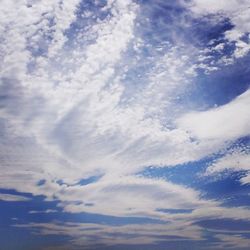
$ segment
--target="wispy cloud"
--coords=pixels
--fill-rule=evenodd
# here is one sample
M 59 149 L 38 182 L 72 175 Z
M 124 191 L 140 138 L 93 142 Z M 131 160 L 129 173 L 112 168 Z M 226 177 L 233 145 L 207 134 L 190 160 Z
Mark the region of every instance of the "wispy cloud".
M 246 136 L 250 135 L 249 123 L 250 125 L 250 112 L 247 107 L 250 105 L 250 90 L 247 91 L 228 104 L 205 111 L 201 112 L 194 112 L 189 114 L 185 114 L 183 117 L 179 118 L 178 122 L 179 126 L 189 131 L 195 137 L 199 139 L 208 139 L 224 141 L 229 140 L 234 140 Z
M 0 196 L 0 200 L 2 201 L 13 202 L 17 202 L 28 201 L 31 199 L 24 196 L 19 195 L 7 194 L 1 193 Z

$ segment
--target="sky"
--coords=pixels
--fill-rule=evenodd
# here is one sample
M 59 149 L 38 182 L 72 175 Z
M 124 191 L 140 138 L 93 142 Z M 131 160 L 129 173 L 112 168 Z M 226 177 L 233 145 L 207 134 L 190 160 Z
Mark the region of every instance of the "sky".
M 0 250 L 201 250 L 250 250 L 250 33 L 250 0 L 13 0 L 1 0 L 0 17 L 0 228 Z

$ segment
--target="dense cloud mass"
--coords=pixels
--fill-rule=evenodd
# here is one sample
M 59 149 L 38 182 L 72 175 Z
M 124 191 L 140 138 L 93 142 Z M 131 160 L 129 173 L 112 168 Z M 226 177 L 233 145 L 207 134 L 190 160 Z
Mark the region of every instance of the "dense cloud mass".
M 250 212 L 249 208 L 250 178 L 250 108 L 249 72 L 250 30 L 250 4 L 248 0 L 226 0 L 216 1 L 190 0 L 167 1 L 161 0 L 70 0 L 2 0 L 0 11 L 0 72 L 0 203 L 4 229 L 0 240 L 0 244 L 7 249 L 128 249 L 187 249 L 186 247 L 197 249 L 250 249 Z M 5 240 L 7 236 L 20 237 L 25 234 L 25 241 L 20 245 Z

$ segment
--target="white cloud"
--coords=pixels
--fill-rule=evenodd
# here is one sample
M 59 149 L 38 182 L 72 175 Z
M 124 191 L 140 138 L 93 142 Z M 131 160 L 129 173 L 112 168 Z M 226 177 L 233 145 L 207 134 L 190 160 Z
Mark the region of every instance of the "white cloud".
M 86 250 L 97 244 L 103 244 L 107 246 L 112 246 L 120 244 L 134 245 L 139 244 L 151 244 L 160 243 L 160 241 L 169 242 L 178 240 L 179 242 L 183 240 L 205 241 L 206 240 L 203 227 L 193 224 L 193 221 L 178 218 L 173 224 L 170 220 L 167 224 L 150 223 L 123 225 L 115 226 L 102 224 L 86 223 L 41 223 L 19 224 L 15 224 L 14 227 L 29 228 L 43 235 L 65 235 L 73 237 L 71 244 L 68 248 L 75 248 L 78 246 L 86 246 Z M 206 242 L 206 247 L 209 249 L 215 247 L 219 249 L 231 246 L 233 247 L 238 246 L 244 247 L 249 244 L 249 240 L 240 235 L 243 233 L 248 233 L 248 231 L 237 231 L 229 230 L 231 239 L 227 237 L 228 235 L 226 230 L 220 230 L 206 229 L 206 231 L 215 232 L 215 236 L 221 241 L 214 243 L 214 241 Z M 94 234 L 95 241 L 93 241 L 93 236 Z
M 224 234 L 222 233 L 215 236 L 220 241 L 216 244 L 213 246 L 219 249 L 228 249 L 247 248 L 245 249 L 249 248 L 250 242 L 250 240 L 242 235 L 236 232 L 233 234 Z
M 227 153 L 224 157 L 222 157 L 217 160 L 207 168 L 206 173 L 208 175 L 214 175 L 224 171 L 247 171 L 245 176 L 240 179 L 241 183 L 245 184 L 249 184 L 250 182 L 250 172 L 249 174 L 250 168 L 250 160 L 249 151 L 250 151 L 248 147 L 244 147 L 244 148 L 237 149 Z
M 194 0 L 188 3 L 190 10 L 194 13 L 199 16 L 205 16 L 211 14 L 217 16 L 219 19 L 224 18 L 228 18 L 234 27 L 232 29 L 225 32 L 225 38 L 230 42 L 234 42 L 236 46 L 236 50 L 234 52 L 234 57 L 239 58 L 247 55 L 250 50 L 249 39 L 248 37 L 246 42 L 242 40 L 243 36 L 248 34 L 250 30 L 250 4 L 248 0 L 224 0 L 218 1 L 214 0 L 208 1 L 198 0 Z
M 180 185 L 176 185 L 165 180 L 152 180 L 140 177 L 123 176 L 120 178 L 114 175 L 104 177 L 100 181 L 84 186 L 64 187 L 57 197 L 62 201 L 61 207 L 62 206 L 66 212 L 89 212 L 105 214 L 116 216 L 133 216 L 159 218 L 167 220 L 168 216 L 156 210 L 159 209 L 172 209 L 170 208 L 180 209 L 184 207 L 192 209 L 198 208 L 210 204 L 214 204 L 207 201 L 199 199 L 199 192 Z
M 250 123 L 250 112 L 248 108 L 250 104 L 250 90 L 248 90 L 236 98 L 229 103 L 219 107 L 213 108 L 209 110 L 201 112 L 191 112 L 178 119 L 177 123 L 180 127 L 186 130 L 193 136 L 201 140 L 220 140 L 224 141 L 228 140 L 232 140 L 249 135 L 250 133 L 249 125 Z
M 42 211 L 33 210 L 29 211 L 29 214 L 35 214 L 50 213 L 54 213 L 59 212 L 57 210 L 49 209 Z
M 242 184 L 250 184 L 250 175 L 248 172 L 248 174 L 240 179 Z
M 189 4 L 191 5 L 191 9 L 196 13 L 203 14 L 207 14 L 220 12 L 232 12 L 236 10 L 234 9 L 243 9 L 243 6 L 245 6 L 249 3 L 248 2 L 247 0 L 220 0 L 222 1 L 210 0 L 209 2 L 201 0 L 194 0 L 190 3 Z
M 0 115 L 1 131 L 4 135 L 0 145 L 1 168 L 0 188 L 10 188 L 36 195 L 45 195 L 48 200 L 59 199 L 61 208 L 69 212 L 85 212 L 106 214 L 120 216 L 142 216 L 177 221 L 183 219 L 188 229 L 181 229 L 183 221 L 176 228 L 170 226 L 169 233 L 183 235 L 193 239 L 200 239 L 200 231 L 185 220 L 207 216 L 209 207 L 212 216 L 223 217 L 223 210 L 218 202 L 204 200 L 198 191 L 163 180 L 152 180 L 132 175 L 148 166 L 155 165 L 159 166 L 174 165 L 196 160 L 215 152 L 223 147 L 225 142 L 248 134 L 249 112 L 249 90 L 227 105 L 203 112 L 183 114 L 187 111 L 179 102 L 196 73 L 193 59 L 194 49 L 187 46 L 183 49 L 177 46 L 171 46 L 155 57 L 150 58 L 153 66 L 142 72 L 143 80 L 138 77 L 128 82 L 131 66 L 126 58 L 128 51 L 135 41 L 142 40 L 143 47 L 143 37 L 137 37 L 135 26 L 138 16 L 138 6 L 131 1 L 108 1 L 106 8 L 112 12 L 101 21 L 92 21 L 87 30 L 80 29 L 78 37 L 69 49 L 64 47 L 68 38 L 64 32 L 76 18 L 75 12 L 78 1 L 48 1 L 38 1 L 30 7 L 26 6 L 25 2 L 3 1 L 7 10 L 0 17 L 0 22 L 6 30 L 10 25 L 1 48 L 4 54 L 1 74 L 3 78 L 1 87 L 6 96 Z M 192 215 L 174 215 L 160 212 L 156 209 L 179 209 L 183 207 L 193 209 Z M 104 175 L 98 182 L 83 186 L 76 185 L 80 180 L 94 175 Z M 89 39 L 87 45 L 81 40 L 85 31 L 95 39 Z M 145 57 L 132 61 L 135 68 Z M 140 237 L 133 242 L 141 242 L 144 238 Z M 165 234 L 164 228 L 160 227 L 160 234 Z M 226 215 L 234 218 L 231 210 Z M 197 137 L 201 142 L 193 141 L 193 137 Z M 43 53 L 38 53 L 38 48 L 43 48 Z M 177 117 L 181 117 L 176 126 L 175 121 Z M 40 180 L 46 180 L 42 185 L 38 185 Z M 148 238 L 147 242 L 154 242 L 154 239 Z M 140 87 L 134 90 L 131 85 Z M 112 243 L 109 238 L 104 242 Z M 93 18 L 89 13 L 86 18 Z M 52 18 L 56 24 L 51 25 Z M 221 50 L 223 45 L 215 49 Z M 59 184 L 58 180 L 62 180 L 63 184 Z M 124 239 L 116 239 L 122 243 Z M 52 36 L 51 40 L 45 36 Z
M 29 201 L 30 199 L 26 197 L 19 195 L 7 194 L 1 193 L 0 195 L 0 199 L 1 201 L 16 202 Z
M 226 169 L 239 170 L 250 170 L 249 161 L 250 159 L 248 154 L 244 152 L 235 152 L 231 154 L 229 154 L 215 162 L 215 163 L 206 170 L 209 172 L 217 172 L 222 171 Z
M 47 51 L 49 56 L 55 55 L 56 50 L 61 48 L 65 41 L 63 33 L 69 26 L 75 18 L 74 12 L 79 0 L 69 2 L 56 0 L 37 1 L 29 5 L 26 1 L 9 1 L 3 1 L 2 3 L 0 24 L 1 28 L 1 34 L 4 34 L 0 49 L 4 56 L 1 66 L 1 74 L 2 76 L 14 78 L 15 77 L 25 77 L 29 64 L 35 61 L 33 53 L 41 49 Z M 54 38 L 50 42 L 44 38 L 47 36 L 51 36 Z M 54 25 L 51 24 L 53 18 Z

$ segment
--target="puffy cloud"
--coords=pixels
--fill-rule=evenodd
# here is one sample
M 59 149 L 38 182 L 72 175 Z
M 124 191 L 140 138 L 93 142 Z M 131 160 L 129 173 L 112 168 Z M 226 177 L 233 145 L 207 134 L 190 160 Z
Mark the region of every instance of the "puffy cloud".
M 37 54 L 44 53 L 48 53 L 48 56 L 53 56 L 57 50 L 61 48 L 65 42 L 64 32 L 74 20 L 76 7 L 79 2 L 78 0 L 69 3 L 58 1 L 49 0 L 45 1 L 37 1 L 33 3 L 30 3 L 26 1 L 3 1 L 2 4 L 0 24 L 1 24 L 1 33 L 3 41 L 0 48 L 1 52 L 4 56 L 1 65 L 1 75 L 5 77 L 24 77 L 28 70 L 28 66 L 33 63 Z M 50 42 L 47 37 L 54 37 Z M 14 8 L 18 11 L 13 11 Z

